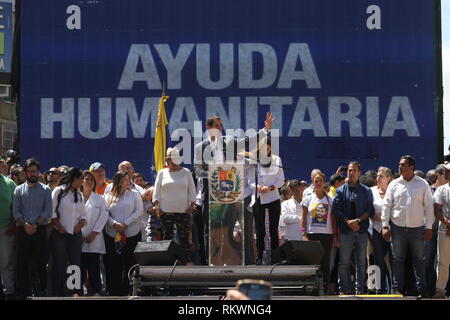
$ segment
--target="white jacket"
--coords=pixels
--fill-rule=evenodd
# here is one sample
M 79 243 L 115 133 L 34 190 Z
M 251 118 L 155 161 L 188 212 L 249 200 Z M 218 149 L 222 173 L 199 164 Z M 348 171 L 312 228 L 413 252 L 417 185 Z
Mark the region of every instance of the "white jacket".
M 98 233 L 94 240 L 90 243 L 83 242 L 82 252 L 89 253 L 95 253 L 106 254 L 105 245 L 103 234 L 103 230 L 108 220 L 109 215 L 106 206 L 106 202 L 104 198 L 96 193 L 92 192 L 88 200 L 85 204 L 87 215 L 87 225 L 82 229 L 82 233 L 83 239 L 90 235 L 93 231 Z
M 296 201 L 293 196 L 291 199 L 284 201 L 281 205 L 281 211 L 280 222 L 283 222 L 285 226 L 285 240 L 302 240 L 301 224 L 302 216 L 302 204 Z

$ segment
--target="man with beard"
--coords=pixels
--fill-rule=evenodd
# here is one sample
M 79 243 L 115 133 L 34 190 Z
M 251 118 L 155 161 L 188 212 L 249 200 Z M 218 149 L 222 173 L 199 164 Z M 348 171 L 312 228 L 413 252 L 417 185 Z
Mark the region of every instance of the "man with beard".
M 17 267 L 18 277 L 17 294 L 18 298 L 24 299 L 31 294 L 31 283 L 29 275 L 29 268 L 30 264 L 35 267 L 39 278 L 39 295 L 45 295 L 46 286 L 47 238 L 46 232 L 48 221 L 52 214 L 52 206 L 51 189 L 38 181 L 40 165 L 38 161 L 34 159 L 28 159 L 24 166 L 27 182 L 16 188 L 13 198 L 13 214 L 18 226 L 17 241 L 17 245 L 18 263 Z

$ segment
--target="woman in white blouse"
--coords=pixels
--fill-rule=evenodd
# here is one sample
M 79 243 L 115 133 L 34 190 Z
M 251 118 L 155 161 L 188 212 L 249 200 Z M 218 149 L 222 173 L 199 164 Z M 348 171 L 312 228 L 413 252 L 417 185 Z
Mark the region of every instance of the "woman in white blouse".
M 257 194 L 256 201 L 254 208 L 254 213 L 258 255 L 256 263 L 261 265 L 264 249 L 264 239 L 266 235 L 265 222 L 265 210 L 268 209 L 269 217 L 269 230 L 271 242 L 271 247 L 272 253 L 279 245 L 279 236 L 278 231 L 281 208 L 280 195 L 278 189 L 284 185 L 284 173 L 281 158 L 272 153 L 271 140 L 268 136 L 260 142 L 257 168 L 256 183 Z
M 71 265 L 75 265 L 80 266 L 81 254 L 83 240 L 81 231 L 87 222 L 87 215 L 83 200 L 82 195 L 78 190 L 82 183 L 83 173 L 81 169 L 77 168 L 71 168 L 61 182 L 61 185 L 55 188 L 52 193 L 53 207 L 52 221 L 54 226 L 51 237 L 50 242 L 52 250 L 54 264 L 52 281 L 53 289 L 53 294 L 57 296 L 63 296 L 66 288 L 66 283 L 65 279 L 67 262 Z
M 391 266 L 392 266 L 392 255 L 390 243 L 385 241 L 382 236 L 382 227 L 381 216 L 383 199 L 389 184 L 393 179 L 394 177 L 391 170 L 386 167 L 378 167 L 376 182 L 377 180 L 377 185 L 371 188 L 374 204 L 375 214 L 373 219 L 370 219 L 371 228 L 368 229 L 372 236 L 372 245 L 374 253 L 374 261 L 375 265 L 379 266 L 381 273 L 381 290 L 377 293 L 388 294 L 390 291 L 390 285 L 388 285 L 388 269 L 385 262 L 385 256 L 388 252 Z
M 109 295 L 117 296 L 130 294 L 131 289 L 128 278 L 128 272 L 131 267 L 137 263 L 134 253 L 134 250 L 137 244 L 141 239 L 140 227 L 141 216 L 143 212 L 143 204 L 142 199 L 138 191 L 130 190 L 131 180 L 130 175 L 126 172 L 118 171 L 113 178 L 113 185 L 110 192 L 105 197 L 106 202 L 109 213 L 108 221 L 105 228 L 106 232 L 105 237 L 107 267 L 107 277 L 109 277 L 110 289 Z
M 196 190 L 192 175 L 189 169 L 180 166 L 181 160 L 178 149 L 174 148 L 168 148 L 167 152 L 166 161 L 168 167 L 159 171 L 156 177 L 153 198 L 153 202 L 157 213 L 160 217 L 163 236 L 163 240 L 171 240 L 174 236 L 174 226 L 176 225 L 177 230 L 180 240 L 180 244 L 190 254 L 191 245 L 190 241 L 191 223 L 191 214 L 194 210 L 194 205 L 196 198 Z
M 106 254 L 103 230 L 108 219 L 108 212 L 106 208 L 106 203 L 104 198 L 96 193 L 95 190 L 96 184 L 94 175 L 89 170 L 84 171 L 83 182 L 81 188 L 86 208 L 87 218 L 87 224 L 82 230 L 83 242 L 81 260 L 81 283 L 84 284 L 86 280 L 86 275 L 88 275 L 90 286 L 93 295 L 100 295 L 101 291 L 100 262 L 100 255 Z

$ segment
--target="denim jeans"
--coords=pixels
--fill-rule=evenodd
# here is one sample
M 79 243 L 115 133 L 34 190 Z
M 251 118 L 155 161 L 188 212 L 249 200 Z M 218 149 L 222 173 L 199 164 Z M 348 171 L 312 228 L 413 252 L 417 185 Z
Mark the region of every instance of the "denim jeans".
M 52 279 L 53 293 L 56 296 L 64 296 L 67 290 L 66 283 L 66 276 L 67 264 L 80 266 L 82 246 L 83 240 L 81 232 L 73 235 L 68 233 L 64 234 L 59 233 L 56 229 L 53 229 L 50 240 L 50 244 L 52 248 L 52 254 L 54 266 L 53 269 L 53 275 Z
M 366 232 L 362 233 L 356 232 L 350 232 L 347 234 L 341 233 L 339 253 L 340 254 L 339 261 L 339 278 L 340 292 L 343 294 L 352 294 L 351 285 L 351 263 L 352 253 L 354 249 L 356 264 L 356 292 L 363 292 L 365 287 L 366 275 L 366 260 L 368 236 Z
M 391 242 L 393 255 L 393 289 L 402 292 L 405 286 L 405 258 L 408 251 L 410 252 L 412 259 L 416 281 L 416 286 L 419 293 L 424 292 L 426 288 L 425 285 L 425 270 L 424 247 L 424 238 L 423 240 L 424 227 L 411 228 L 395 226 L 397 225 L 391 223 L 391 230 L 392 238 Z
M 372 243 L 374 254 L 374 264 L 380 268 L 381 284 L 381 289 L 382 293 L 387 294 L 389 293 L 392 286 L 388 279 L 393 279 L 388 273 L 388 269 L 385 262 L 385 256 L 388 252 L 389 262 L 392 270 L 392 251 L 389 242 L 386 242 L 380 233 L 374 229 L 373 232 Z

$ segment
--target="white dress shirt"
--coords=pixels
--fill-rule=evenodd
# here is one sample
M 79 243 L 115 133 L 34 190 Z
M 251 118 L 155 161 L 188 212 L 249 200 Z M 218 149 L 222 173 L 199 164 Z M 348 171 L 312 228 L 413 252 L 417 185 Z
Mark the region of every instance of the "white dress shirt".
M 403 177 L 399 177 L 391 182 L 388 187 L 383 201 L 382 210 L 382 223 L 383 227 L 388 227 L 391 220 L 395 225 L 400 227 L 417 228 L 425 225 L 427 229 L 431 229 L 434 222 L 433 197 L 428 183 L 423 179 L 415 175 L 410 181 L 406 181 Z
M 375 216 L 378 215 L 381 217 L 382 210 L 383 200 L 380 195 L 379 191 L 378 186 L 375 186 L 370 188 L 372 192 L 373 196 L 373 203 L 375 214 Z M 372 235 L 371 228 L 371 227 L 377 231 L 379 233 L 383 232 L 382 231 L 382 223 L 381 221 L 377 221 L 371 218 L 370 217 L 370 222 L 369 231 Z
M 77 201 L 75 204 L 75 191 L 70 191 L 65 195 L 61 199 L 59 207 L 58 206 L 59 218 L 56 212 L 56 208 L 58 204 L 58 196 L 66 187 L 66 185 L 62 185 L 57 187 L 52 191 L 52 195 L 53 209 L 52 218 L 58 218 L 60 223 L 65 229 L 68 233 L 73 235 L 74 228 L 82 219 L 87 220 L 87 215 L 82 194 L 77 191 Z
M 284 201 L 281 205 L 281 211 L 280 222 L 284 223 L 285 229 L 285 240 L 302 240 L 301 222 L 302 218 L 302 207 L 301 202 L 298 202 L 293 196 L 291 199 Z
M 98 194 L 94 192 L 92 192 L 89 197 L 85 204 L 87 215 L 87 224 L 82 230 L 83 239 L 85 238 L 93 232 L 97 232 L 98 233 L 92 242 L 90 243 L 83 242 L 82 252 L 91 253 L 95 253 L 106 254 L 105 245 L 103 234 L 103 230 L 108 220 L 108 212 L 106 206 L 106 202 L 104 198 Z
M 143 213 L 143 202 L 141 196 L 138 191 L 128 189 L 118 200 L 113 201 L 113 197 L 110 193 L 105 196 L 105 198 L 109 212 L 109 218 L 105 230 L 109 236 L 114 238 L 117 232 L 113 227 L 114 223 L 124 223 L 128 226 L 125 230 L 126 237 L 132 237 L 137 235 L 140 230 L 140 219 Z
M 284 172 L 282 167 L 281 169 L 282 163 L 280 157 L 275 155 L 271 155 L 271 163 L 270 167 L 266 168 L 262 167 L 259 163 L 257 167 L 258 181 L 258 185 L 270 187 L 271 185 L 276 186 L 274 190 L 263 193 L 258 192 L 257 196 L 260 198 L 261 204 L 266 204 L 280 199 L 280 197 L 278 189 L 284 185 Z
M 439 187 L 438 187 L 434 194 L 434 202 L 438 204 L 442 205 L 442 213 L 445 218 L 450 219 L 450 187 L 448 183 L 444 185 Z M 438 229 L 440 233 L 446 233 L 447 231 L 447 226 L 441 221 L 439 221 L 439 229 Z

